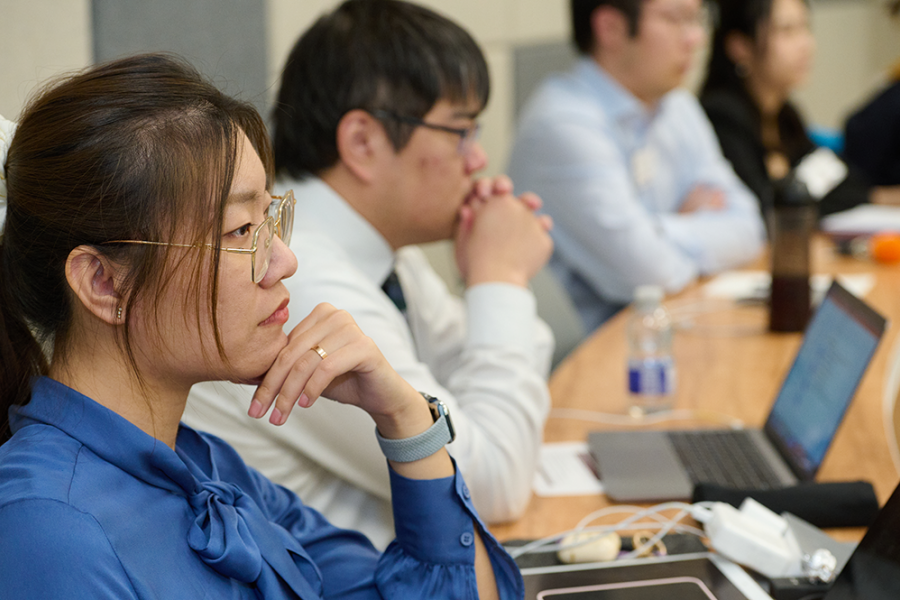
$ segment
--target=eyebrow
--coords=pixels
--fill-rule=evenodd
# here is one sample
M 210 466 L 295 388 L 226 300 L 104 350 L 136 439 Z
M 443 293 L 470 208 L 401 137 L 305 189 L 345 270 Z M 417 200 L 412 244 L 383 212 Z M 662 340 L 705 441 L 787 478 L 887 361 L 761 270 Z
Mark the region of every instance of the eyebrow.
M 456 119 L 461 118 L 476 120 L 482 111 L 478 110 L 472 110 L 463 109 L 452 112 L 452 118 Z
M 256 202 L 261 196 L 258 192 L 249 190 L 230 194 L 227 200 L 227 204 L 247 204 Z

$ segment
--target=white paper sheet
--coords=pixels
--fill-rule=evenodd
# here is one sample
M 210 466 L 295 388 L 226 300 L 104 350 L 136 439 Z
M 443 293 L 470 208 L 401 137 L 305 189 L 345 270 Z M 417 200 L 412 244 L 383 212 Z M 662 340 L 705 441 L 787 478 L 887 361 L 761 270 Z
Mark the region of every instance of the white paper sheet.
M 538 466 L 534 477 L 533 488 L 536 495 L 544 497 L 590 495 L 603 493 L 603 487 L 592 468 L 588 466 L 592 462 L 586 442 L 578 441 L 543 444 L 540 450 Z
M 703 292 L 707 297 L 728 299 L 738 301 L 757 299 L 762 300 L 768 298 L 771 277 L 769 273 L 764 271 L 729 271 L 718 275 L 704 285 Z M 841 285 L 858 297 L 864 298 L 875 284 L 874 274 L 866 273 L 860 274 L 846 274 L 833 276 L 820 274 L 811 276 L 811 287 L 814 304 L 823 297 L 835 277 Z
M 832 235 L 849 236 L 867 235 L 882 232 L 900 232 L 900 207 L 868 204 L 862 204 L 851 209 L 826 216 L 821 219 L 820 226 L 823 231 Z

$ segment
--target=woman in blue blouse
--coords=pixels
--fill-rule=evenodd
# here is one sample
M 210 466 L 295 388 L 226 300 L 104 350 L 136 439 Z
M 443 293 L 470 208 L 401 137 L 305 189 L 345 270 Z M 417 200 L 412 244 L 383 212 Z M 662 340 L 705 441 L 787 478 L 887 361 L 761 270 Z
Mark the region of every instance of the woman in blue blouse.
M 422 396 L 403 381 L 347 314 L 322 304 L 287 335 L 288 295 L 282 282 L 298 265 L 285 244 L 292 230 L 293 196 L 273 199 L 268 192 L 272 171 L 271 151 L 263 122 L 252 108 L 222 95 L 191 68 L 170 57 L 147 54 L 101 65 L 54 84 L 28 106 L 12 141 L 5 166 L 7 210 L 0 255 L 0 598 L 19 598 L 486 598 L 523 596 L 521 579 L 512 560 L 488 533 L 472 507 L 467 489 L 444 448 L 410 461 L 390 460 L 397 538 L 381 556 L 361 534 L 334 528 L 290 493 L 251 470 L 223 441 L 178 424 L 192 383 L 224 378 L 258 386 L 248 416 L 283 424 L 295 404 L 306 408 L 321 394 L 369 412 L 381 437 L 421 449 L 411 437 L 433 429 L 438 419 Z

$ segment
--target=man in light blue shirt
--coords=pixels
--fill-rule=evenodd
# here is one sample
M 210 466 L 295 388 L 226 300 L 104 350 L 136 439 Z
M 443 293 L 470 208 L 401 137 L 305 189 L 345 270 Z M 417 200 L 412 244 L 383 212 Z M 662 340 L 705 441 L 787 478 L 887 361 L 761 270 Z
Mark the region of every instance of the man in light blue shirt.
M 679 290 L 699 276 L 731 268 L 758 256 L 766 233 L 756 202 L 723 157 L 714 133 L 695 97 L 679 87 L 703 38 L 701 0 L 572 0 L 574 39 L 583 57 L 571 72 L 548 79 L 524 109 L 508 172 L 519 190 L 536 192 L 543 198 L 545 212 L 553 216 L 555 249 L 551 265 L 571 296 L 588 330 L 595 329 L 630 300 L 636 285 L 659 284 L 671 293 Z

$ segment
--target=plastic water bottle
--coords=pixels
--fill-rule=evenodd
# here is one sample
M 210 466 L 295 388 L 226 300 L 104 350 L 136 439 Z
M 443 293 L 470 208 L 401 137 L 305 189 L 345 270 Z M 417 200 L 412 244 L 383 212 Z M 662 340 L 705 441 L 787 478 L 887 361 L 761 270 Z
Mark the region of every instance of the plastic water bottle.
M 676 382 L 676 372 L 672 351 L 672 329 L 669 316 L 662 302 L 664 291 L 659 285 L 640 286 L 635 290 L 634 311 L 627 328 L 627 334 L 629 347 L 628 364 L 628 381 L 630 396 L 629 414 L 637 416 L 672 408 Z

